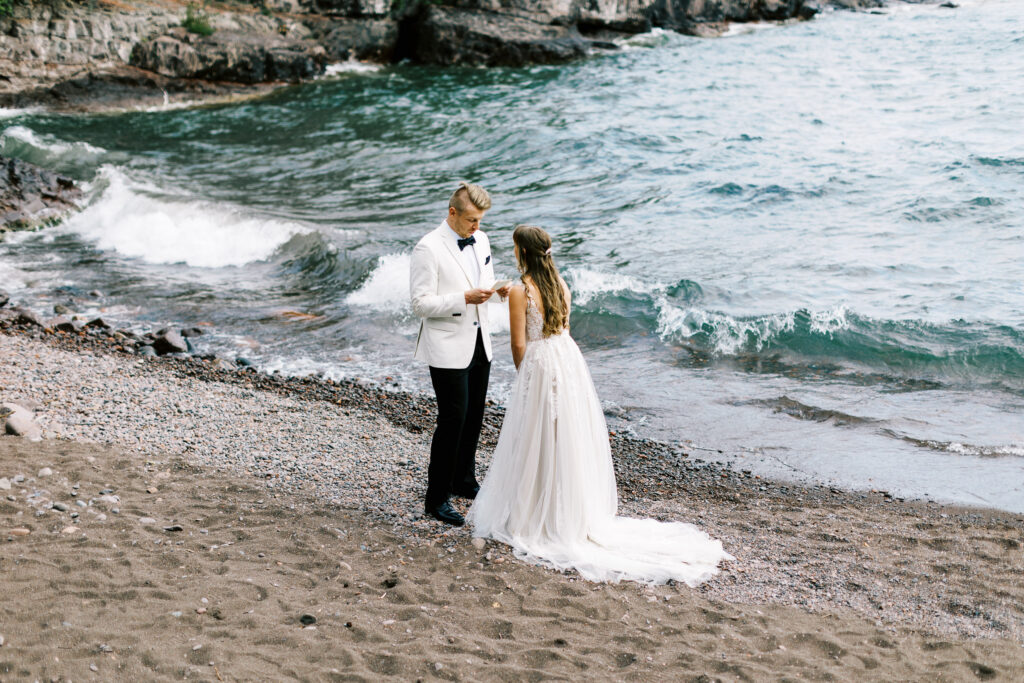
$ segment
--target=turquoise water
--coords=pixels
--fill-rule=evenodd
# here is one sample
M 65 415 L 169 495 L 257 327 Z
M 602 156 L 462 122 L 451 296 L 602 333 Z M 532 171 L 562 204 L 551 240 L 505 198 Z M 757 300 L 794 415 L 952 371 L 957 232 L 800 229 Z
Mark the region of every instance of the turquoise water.
M 613 429 L 681 442 L 695 453 L 771 474 L 1024 511 L 1024 54 L 1024 17 L 1013 0 L 987 0 L 954 9 L 895 5 L 883 14 L 830 13 L 805 24 L 745 27 L 714 41 L 661 33 L 636 38 L 618 51 L 566 66 L 519 69 L 438 69 L 409 66 L 352 69 L 245 104 L 84 116 L 5 112 L 0 150 L 67 172 L 87 184 L 88 206 L 63 226 L 0 243 L 0 285 L 39 310 L 68 302 L 138 326 L 211 322 L 200 350 L 250 358 L 267 370 L 367 378 L 392 386 L 423 390 L 429 378 L 410 358 L 416 326 L 407 306 L 408 254 L 418 238 L 442 220 L 448 192 L 463 178 L 489 187 L 495 203 L 485 220 L 499 274 L 513 275 L 510 230 L 517 221 L 541 224 L 555 236 L 555 254 L 574 291 L 573 332 L 588 357 Z M 501 332 L 491 395 L 501 401 L 514 372 Z

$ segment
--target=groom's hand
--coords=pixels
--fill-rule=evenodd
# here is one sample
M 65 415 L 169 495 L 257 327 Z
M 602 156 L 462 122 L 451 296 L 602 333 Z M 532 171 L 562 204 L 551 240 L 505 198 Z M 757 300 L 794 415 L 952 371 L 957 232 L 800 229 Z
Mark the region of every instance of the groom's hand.
M 466 290 L 464 294 L 466 303 L 478 305 L 486 302 L 493 294 L 494 290 L 478 288 L 479 289 Z
M 512 286 L 513 285 L 509 284 L 505 286 L 496 290 L 496 291 L 503 302 L 507 297 Z

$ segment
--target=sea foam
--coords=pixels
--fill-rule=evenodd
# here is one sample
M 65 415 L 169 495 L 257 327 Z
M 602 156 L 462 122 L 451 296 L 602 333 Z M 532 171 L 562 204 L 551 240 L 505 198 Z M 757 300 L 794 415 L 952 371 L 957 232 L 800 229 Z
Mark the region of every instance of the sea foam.
M 107 166 L 101 169 L 99 183 L 107 185 L 92 204 L 66 222 L 65 228 L 96 244 L 97 248 L 113 251 L 151 263 L 175 264 L 180 263 L 195 267 L 214 267 L 237 266 L 266 259 L 294 235 L 309 232 L 313 229 L 298 223 L 252 215 L 225 203 L 161 197 L 159 189 L 131 179 L 119 169 Z
M 349 294 L 345 300 L 347 304 L 380 312 L 411 318 L 412 314 L 409 287 L 411 256 L 409 252 L 384 255 L 378 258 L 376 266 L 359 288 Z M 501 302 L 496 295 L 487 304 L 491 332 L 499 333 L 508 331 L 509 316 L 507 302 Z

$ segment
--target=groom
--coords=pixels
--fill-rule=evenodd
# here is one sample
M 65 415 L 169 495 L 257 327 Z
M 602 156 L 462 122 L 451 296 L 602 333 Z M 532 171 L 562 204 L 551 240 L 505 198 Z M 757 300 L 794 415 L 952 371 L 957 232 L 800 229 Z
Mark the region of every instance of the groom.
M 488 239 L 480 229 L 481 220 L 491 205 L 490 195 L 481 187 L 463 182 L 450 198 L 447 218 L 435 229 L 422 238 L 413 250 L 410 273 L 410 290 L 413 312 L 421 321 L 414 358 L 428 363 L 438 406 L 437 424 L 432 440 L 425 507 L 426 513 L 444 522 L 458 526 L 465 524 L 464 518 L 449 502 L 450 495 L 473 499 L 479 489 L 475 474 L 475 454 L 481 429 L 492 354 L 486 302 L 496 290 L 488 289 L 495 281 Z M 502 298 L 509 292 L 507 286 L 497 291 Z

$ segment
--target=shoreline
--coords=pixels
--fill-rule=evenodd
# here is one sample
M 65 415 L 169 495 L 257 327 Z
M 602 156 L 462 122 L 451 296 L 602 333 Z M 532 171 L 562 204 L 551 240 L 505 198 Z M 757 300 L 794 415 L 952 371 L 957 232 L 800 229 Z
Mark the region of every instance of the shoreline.
M 37 109 L 50 113 L 113 113 L 136 110 L 210 106 L 258 98 L 288 86 L 316 82 L 330 66 L 355 61 L 385 66 L 406 61 L 443 66 L 519 67 L 572 62 L 622 48 L 621 41 L 659 29 L 708 39 L 728 34 L 731 25 L 808 21 L 828 8 L 862 12 L 885 6 L 887 0 L 795 0 L 767 3 L 756 0 L 727 0 L 707 7 L 684 0 L 645 0 L 639 4 L 584 8 L 576 4 L 514 2 L 500 6 L 479 2 L 449 4 L 420 1 L 376 0 L 336 5 L 331 0 L 307 5 L 290 0 L 271 0 L 260 7 L 245 4 L 217 3 L 198 10 L 205 30 L 188 23 L 184 0 L 148 0 L 128 5 L 108 0 L 88 8 L 59 0 L 53 3 L 16 5 L 0 18 L 0 32 L 10 33 L 10 45 L 0 52 L 0 65 L 11 72 L 0 84 L 0 108 Z
M 167 453 L 195 466 L 222 471 L 284 502 L 303 495 L 357 516 L 367 525 L 412 544 L 443 541 L 472 554 L 469 531 L 449 528 L 422 515 L 422 493 L 433 411 L 430 399 L 344 382 L 268 376 L 254 371 L 218 368 L 215 361 L 194 358 L 143 358 L 120 351 L 115 337 L 0 329 L 0 350 L 16 361 L 0 373 L 5 400 L 26 399 L 41 405 L 38 419 L 49 444 L 105 443 L 141 462 Z M 693 522 L 723 542 L 736 559 L 696 593 L 727 604 L 795 607 L 815 615 L 852 615 L 888 632 L 906 630 L 927 637 L 1024 640 L 1024 578 L 1020 571 L 1024 516 L 994 510 L 894 499 L 881 492 L 869 494 L 762 479 L 693 458 L 666 444 L 616 436 L 612 440 L 622 514 Z M 500 411 L 489 405 L 478 463 L 482 475 L 500 427 Z M 574 577 L 539 569 L 562 582 Z M 525 567 L 494 543 L 509 563 Z

